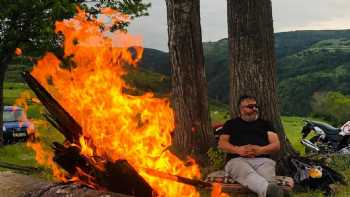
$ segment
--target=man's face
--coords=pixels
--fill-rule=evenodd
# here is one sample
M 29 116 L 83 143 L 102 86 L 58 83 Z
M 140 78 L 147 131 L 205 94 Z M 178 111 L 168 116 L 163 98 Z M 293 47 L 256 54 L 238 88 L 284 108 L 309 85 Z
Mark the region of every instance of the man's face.
M 258 109 L 256 101 L 253 99 L 246 99 L 242 101 L 240 105 L 240 114 L 241 118 L 242 118 L 247 121 L 253 121 L 257 120 L 258 116 Z

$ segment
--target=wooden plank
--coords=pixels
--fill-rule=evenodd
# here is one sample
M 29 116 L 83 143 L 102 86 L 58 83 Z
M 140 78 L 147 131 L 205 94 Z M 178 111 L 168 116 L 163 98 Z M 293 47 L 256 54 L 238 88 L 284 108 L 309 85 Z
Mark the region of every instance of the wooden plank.
M 34 92 L 37 96 L 38 98 L 52 116 L 54 121 L 59 125 L 60 129 L 59 131 L 64 135 L 66 139 L 72 143 L 79 144 L 79 136 L 80 136 L 82 132 L 82 128 L 67 111 L 58 103 L 40 83 L 28 72 L 25 72 L 21 74 L 28 85 Z

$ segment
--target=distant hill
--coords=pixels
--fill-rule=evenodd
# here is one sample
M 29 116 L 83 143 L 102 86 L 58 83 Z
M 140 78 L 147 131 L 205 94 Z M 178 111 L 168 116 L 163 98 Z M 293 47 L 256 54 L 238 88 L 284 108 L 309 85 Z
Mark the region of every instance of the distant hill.
M 169 58 L 169 54 L 166 52 L 165 52 L 158 50 L 149 48 L 145 48 L 144 51 L 143 56 L 139 64 L 140 66 L 141 67 L 148 70 L 170 76 L 170 69 Z
M 346 95 L 350 95 L 350 30 L 336 30 L 332 31 L 302 31 L 275 33 L 275 45 L 277 61 L 278 85 L 278 91 L 281 103 L 282 114 L 287 115 L 300 115 L 304 116 L 309 114 L 311 110 L 310 103 L 312 95 L 316 92 L 327 91 L 338 91 Z M 133 70 L 127 78 L 130 83 L 135 86 L 141 91 L 154 91 L 161 95 L 168 95 L 170 87 L 170 78 L 169 53 L 153 49 L 145 48 L 143 57 L 140 63 L 141 70 Z M 215 42 L 207 42 L 203 43 L 208 84 L 208 89 L 209 97 L 219 102 L 228 103 L 229 80 L 228 67 L 228 50 L 227 39 L 222 39 Z M 15 65 L 10 66 L 7 75 L 6 81 L 13 82 L 22 81 L 20 77 L 20 71 L 29 70 L 28 66 L 21 66 L 26 63 L 19 59 Z
M 314 92 L 334 90 L 342 92 L 344 94 L 350 94 L 350 54 L 350 30 L 321 30 L 319 31 L 300 31 L 277 33 L 275 35 L 275 48 L 277 60 L 278 84 L 278 90 L 281 102 L 282 113 L 286 115 L 307 115 L 310 111 L 310 100 Z M 228 73 L 228 50 L 227 39 L 223 39 L 216 42 L 204 42 L 204 49 L 209 96 L 219 101 L 227 103 L 228 101 L 229 78 Z M 141 66 L 156 72 L 168 75 L 170 71 L 168 60 L 162 59 L 168 57 L 166 53 L 159 51 L 149 49 L 145 49 L 144 56 L 144 60 Z

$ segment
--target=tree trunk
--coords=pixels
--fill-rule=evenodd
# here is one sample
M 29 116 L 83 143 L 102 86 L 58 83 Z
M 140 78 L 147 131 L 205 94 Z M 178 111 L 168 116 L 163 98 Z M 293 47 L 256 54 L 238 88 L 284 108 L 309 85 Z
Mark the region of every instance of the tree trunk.
M 174 144 L 176 151 L 182 155 L 193 154 L 195 155 L 205 153 L 212 144 L 214 138 L 210 123 L 208 108 L 207 83 L 206 82 L 204 64 L 202 38 L 201 33 L 199 0 L 166 0 L 167 10 L 168 30 L 170 62 L 172 70 L 172 102 L 175 112 L 175 119 Z
M 4 143 L 3 134 L 3 116 L 4 98 L 4 83 L 6 71 L 10 62 L 12 58 L 12 55 L 6 54 L 2 56 L 1 55 L 0 64 L 0 125 L 1 129 L 0 134 L 0 145 L 1 147 Z
M 278 133 L 282 144 L 282 150 L 276 159 L 279 161 L 279 166 L 283 166 L 287 156 L 296 154 L 294 150 L 287 139 L 281 122 L 280 115 L 276 81 L 277 75 L 276 62 L 274 48 L 274 39 L 271 0 L 227 0 L 228 18 L 228 28 L 230 59 L 230 106 L 231 116 L 237 116 L 238 112 L 237 103 L 240 96 L 246 94 L 251 95 L 256 97 L 260 108 L 260 118 L 273 122 L 274 127 Z M 290 174 L 283 169 L 278 167 L 278 172 L 284 174 Z

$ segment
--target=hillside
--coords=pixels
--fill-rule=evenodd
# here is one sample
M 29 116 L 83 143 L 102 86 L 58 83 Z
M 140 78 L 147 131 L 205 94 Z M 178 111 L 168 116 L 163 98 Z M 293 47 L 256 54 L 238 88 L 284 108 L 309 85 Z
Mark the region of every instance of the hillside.
M 302 31 L 275 33 L 275 45 L 277 61 L 278 83 L 278 89 L 283 115 L 300 115 L 304 116 L 310 114 L 310 103 L 312 95 L 316 92 L 329 91 L 329 90 L 338 91 L 344 94 L 350 95 L 350 52 L 350 30 L 336 30 L 332 31 Z M 154 49 L 145 48 L 143 57 L 140 63 L 141 69 L 132 72 L 128 78 L 129 82 L 144 91 L 155 91 L 161 94 L 168 94 L 170 86 L 170 77 L 169 54 L 165 52 Z M 228 102 L 229 79 L 228 68 L 228 54 L 227 39 L 222 39 L 215 42 L 204 42 L 204 49 L 209 96 L 215 100 L 226 103 Z M 10 67 L 7 73 L 7 81 L 13 82 L 21 80 L 18 72 L 29 69 L 19 65 Z
M 334 90 L 339 91 L 345 94 L 350 94 L 350 78 L 349 74 L 350 64 L 350 30 L 329 30 L 325 31 L 302 31 L 275 33 L 275 47 L 277 60 L 278 84 L 278 90 L 281 102 L 282 113 L 286 115 L 307 115 L 310 111 L 310 100 L 314 92 Z M 216 42 L 208 42 L 204 43 L 204 49 L 209 96 L 212 98 L 222 102 L 228 102 L 228 77 L 228 54 L 227 39 L 223 39 Z M 145 49 L 145 57 L 147 60 L 140 66 L 151 65 L 155 61 L 160 61 L 160 59 L 165 57 L 164 51 L 159 53 L 158 59 L 151 59 L 157 57 L 153 52 L 150 59 L 148 55 L 148 49 Z M 160 67 L 159 72 L 165 74 L 170 72 L 169 64 L 167 63 Z M 158 71 L 154 66 L 153 71 Z
M 334 91 L 338 91 L 349 96 L 350 92 L 350 37 L 346 38 L 330 39 L 317 42 L 308 48 L 286 57 L 280 60 L 278 64 L 279 92 L 282 102 L 282 109 L 284 110 L 284 114 L 293 114 L 306 115 L 311 110 L 310 103 L 310 99 L 315 92 Z

